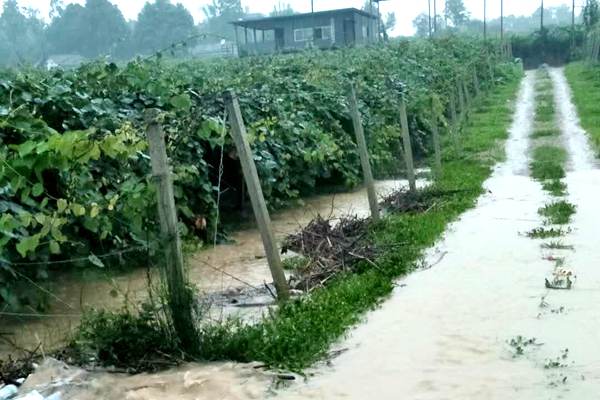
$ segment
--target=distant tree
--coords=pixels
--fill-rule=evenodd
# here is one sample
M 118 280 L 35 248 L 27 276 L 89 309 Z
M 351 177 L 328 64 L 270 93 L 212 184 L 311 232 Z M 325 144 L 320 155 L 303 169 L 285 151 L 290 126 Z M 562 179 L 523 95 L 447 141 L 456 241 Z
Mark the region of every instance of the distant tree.
M 106 0 L 86 0 L 85 6 L 71 4 L 62 9 L 60 2 L 52 2 L 53 13 L 57 13 L 47 31 L 47 37 L 53 51 L 59 53 L 76 53 L 88 57 L 94 57 L 104 54 L 113 54 L 117 46 L 122 42 L 128 39 L 130 31 L 126 21 L 118 7 Z
M 445 7 L 444 15 L 446 19 L 450 21 L 454 27 L 459 27 L 465 24 L 469 19 L 469 14 L 464 4 L 463 0 L 446 0 Z
M 40 61 L 44 54 L 44 24 L 37 16 L 35 11 L 30 9 L 23 9 L 19 7 L 16 0 L 6 0 L 3 5 L 2 14 L 0 17 L 0 56 L 2 57 L 0 63 L 10 64 Z
M 192 36 L 196 33 L 193 17 L 185 7 L 180 4 L 174 5 L 168 0 L 157 0 L 153 4 L 147 3 L 139 14 L 137 22 L 135 26 L 133 42 L 137 51 L 141 53 L 151 53 L 168 47 L 172 44 L 182 41 Z
M 289 3 L 283 4 L 280 1 L 276 6 L 275 4 L 273 11 L 269 15 L 273 17 L 278 16 L 286 16 L 296 14 L 296 13 L 293 9 Z
M 583 18 L 584 24 L 587 30 L 589 30 L 597 24 L 600 19 L 600 6 L 597 0 L 587 0 L 586 4 L 583 10 Z
M 396 26 L 397 22 L 395 12 L 392 12 L 387 14 L 384 24 L 384 29 L 388 34 L 391 30 L 392 32 Z
M 416 31 L 415 35 L 418 37 L 427 37 L 429 34 L 429 18 L 428 14 L 422 13 L 421 13 L 414 19 L 412 23 Z
M 205 33 L 212 35 L 224 37 L 232 40 L 234 37 L 234 29 L 231 23 L 245 16 L 246 13 L 241 4 L 241 0 L 212 0 L 211 4 L 202 8 L 206 18 L 204 26 Z

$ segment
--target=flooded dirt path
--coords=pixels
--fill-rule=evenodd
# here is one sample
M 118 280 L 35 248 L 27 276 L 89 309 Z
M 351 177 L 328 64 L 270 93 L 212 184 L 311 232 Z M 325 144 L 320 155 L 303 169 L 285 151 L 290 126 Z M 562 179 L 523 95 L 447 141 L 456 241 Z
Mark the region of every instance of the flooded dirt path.
M 80 315 L 83 310 L 91 308 L 108 309 L 117 309 L 123 306 L 126 298 L 135 303 L 147 298 L 147 270 L 138 268 L 123 274 L 103 277 L 94 272 L 89 277 L 84 274 L 70 274 L 59 277 L 48 289 L 55 295 L 51 300 L 49 310 L 42 314 L 32 311 L 31 315 L 21 316 L 0 315 L 1 332 L 11 334 L 4 337 L 21 347 L 33 350 L 41 341 L 47 351 L 62 343 L 67 335 L 80 322 Z M 188 257 L 187 262 L 191 282 L 203 293 L 228 290 L 245 286 L 245 284 L 261 287 L 263 283 L 272 281 L 259 233 L 254 227 L 233 232 L 230 236 L 233 244 L 225 244 L 200 251 Z M 278 241 L 302 227 L 318 214 L 335 217 L 351 213 L 361 216 L 368 216 L 369 208 L 366 193 L 363 189 L 350 192 L 316 196 L 304 200 L 304 205 L 273 213 L 273 228 Z M 383 196 L 400 187 L 408 184 L 404 181 L 389 180 L 376 182 L 378 195 Z M 13 352 L 15 348 L 4 341 L 0 341 L 0 359 Z
M 489 192 L 480 198 L 476 207 L 451 226 L 447 235 L 431 252 L 432 261 L 436 252 L 445 251 L 447 256 L 434 268 L 408 276 L 381 309 L 374 312 L 337 348 L 348 349 L 328 367 L 318 368 L 313 379 L 279 396 L 283 399 L 408 399 L 412 400 L 503 399 L 511 398 L 532 400 L 596 398 L 600 389 L 600 313 L 596 310 L 600 300 L 600 237 L 597 230 L 600 172 L 595 170 L 585 133 L 580 129 L 562 70 L 552 70 L 563 137 L 572 161 L 568 176 L 569 198 L 579 208 L 572 224 L 573 232 L 563 239 L 577 251 L 562 252 L 541 249 L 543 241 L 526 238 L 524 233 L 543 224 L 537 210 L 549 200 L 539 184 L 523 174 L 528 164 L 527 139 L 532 129 L 534 96 L 532 88 L 533 72 L 523 82 L 507 147 L 507 159 L 484 185 Z M 578 279 L 572 291 L 550 291 L 545 288 L 544 281 L 554 267 L 545 257 L 565 257 L 566 265 L 577 273 Z

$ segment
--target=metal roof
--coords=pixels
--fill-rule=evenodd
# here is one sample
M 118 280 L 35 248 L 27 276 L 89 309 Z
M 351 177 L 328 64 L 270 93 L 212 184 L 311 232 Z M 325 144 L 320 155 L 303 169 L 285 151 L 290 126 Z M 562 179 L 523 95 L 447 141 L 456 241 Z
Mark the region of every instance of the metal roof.
M 368 12 L 354 8 L 346 8 L 344 9 L 339 9 L 305 13 L 285 15 L 279 16 L 242 19 L 230 23 L 234 25 L 244 27 L 249 27 L 255 25 L 256 23 L 273 22 L 310 17 L 316 17 L 326 15 L 343 13 L 347 13 L 349 12 L 359 14 L 370 18 L 377 19 L 377 16 Z

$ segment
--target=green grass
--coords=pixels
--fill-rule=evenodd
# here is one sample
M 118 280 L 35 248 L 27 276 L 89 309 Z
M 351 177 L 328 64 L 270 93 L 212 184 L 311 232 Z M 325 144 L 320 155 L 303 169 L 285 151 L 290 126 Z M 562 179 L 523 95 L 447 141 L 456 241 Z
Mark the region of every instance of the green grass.
M 582 62 L 569 64 L 565 69 L 565 73 L 573 94 L 573 100 L 577 109 L 581 122 L 582 127 L 587 131 L 596 151 L 600 151 L 600 66 L 591 66 Z
M 549 103 L 547 102 L 538 102 L 536 106 L 535 113 L 536 117 L 535 118 L 537 122 L 547 123 L 555 121 L 555 110 L 553 101 Z
M 567 245 L 560 241 L 552 241 L 545 243 L 540 246 L 544 249 L 559 250 L 574 250 L 574 246 L 570 245 Z
M 530 164 L 531 174 L 533 178 L 540 181 L 561 179 L 565 177 L 564 163 L 565 164 L 567 155 L 565 150 L 559 147 L 550 145 L 543 145 L 535 149 L 533 153 L 533 160 Z
M 576 213 L 576 206 L 566 201 L 562 200 L 561 201 L 557 201 L 547 205 L 539 209 L 539 214 L 547 219 L 550 224 L 558 225 L 562 225 L 567 224 L 571 221 L 571 217 Z
M 545 123 L 540 123 L 535 125 L 534 131 L 531 136 L 531 138 L 536 139 L 546 137 L 557 137 L 560 133 L 559 129 L 553 123 L 549 124 Z
M 566 195 L 567 191 L 567 186 L 564 182 L 559 179 L 555 179 L 543 182 L 543 189 L 547 191 L 552 195 L 557 197 L 564 196 Z
M 535 228 L 527 233 L 527 237 L 534 239 L 543 239 L 560 237 L 565 235 L 570 231 L 560 228 Z
M 444 160 L 443 172 L 436 178 L 434 188 L 443 191 L 453 190 L 455 194 L 444 197 L 444 201 L 426 213 L 407 213 L 387 215 L 373 230 L 370 238 L 380 249 L 389 249 L 377 260 L 377 269 L 365 262 L 359 273 L 340 275 L 325 287 L 314 290 L 311 295 L 290 301 L 273 310 L 257 323 L 249 324 L 234 320 L 225 323 L 204 326 L 202 330 L 200 356 L 206 360 L 260 361 L 273 368 L 281 368 L 299 371 L 311 365 L 326 355 L 331 345 L 347 332 L 351 326 L 359 322 L 364 313 L 376 307 L 391 293 L 396 278 L 412 271 L 421 259 L 424 250 L 433 245 L 444 232 L 449 223 L 456 220 L 461 213 L 474 206 L 482 190 L 482 184 L 490 176 L 493 165 L 503 157 L 499 140 L 506 139 L 513 112 L 511 105 L 517 91 L 518 81 L 516 74 L 507 84 L 498 86 L 486 96 L 487 106 L 481 109 L 475 107 L 460 136 L 460 150 L 454 147 L 454 141 L 448 136 L 443 136 Z

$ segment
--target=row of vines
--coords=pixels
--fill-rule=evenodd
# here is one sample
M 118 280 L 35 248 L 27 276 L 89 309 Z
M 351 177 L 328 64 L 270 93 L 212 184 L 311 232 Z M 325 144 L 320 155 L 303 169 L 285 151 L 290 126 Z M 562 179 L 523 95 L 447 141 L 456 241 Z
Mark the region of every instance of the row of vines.
M 503 72 L 492 68 L 501 56 L 493 44 L 469 39 L 449 38 L 433 41 L 411 40 L 380 47 L 225 61 L 176 63 L 157 57 L 120 66 L 103 62 L 90 63 L 72 71 L 0 70 L 0 302 L 17 308 L 23 301 L 18 282 L 44 280 L 54 268 L 135 264 L 136 254 L 156 237 L 155 197 L 145 136 L 144 113 L 147 108 L 160 108 L 174 171 L 176 198 L 183 236 L 209 242 L 217 223 L 217 195 L 221 193 L 220 209 L 239 212 L 244 200 L 241 172 L 233 144 L 227 133 L 222 92 L 233 88 L 238 94 L 265 194 L 270 207 L 275 209 L 314 191 L 316 186 L 337 184 L 352 187 L 360 182 L 360 169 L 346 97 L 350 80 L 357 84 L 369 149 L 377 175 L 398 173 L 399 126 L 397 113 L 400 94 L 407 99 L 412 138 L 418 155 L 427 156 L 430 146 L 431 95 L 437 96 L 441 109 L 447 110 L 451 95 L 456 92 L 457 78 L 465 76 L 471 86 L 475 70 L 482 87 L 501 77 Z

